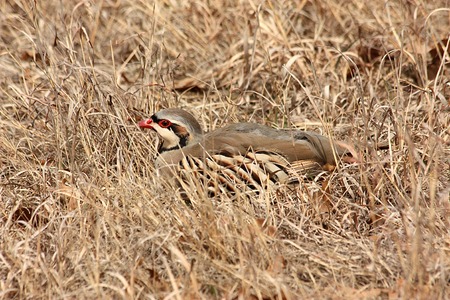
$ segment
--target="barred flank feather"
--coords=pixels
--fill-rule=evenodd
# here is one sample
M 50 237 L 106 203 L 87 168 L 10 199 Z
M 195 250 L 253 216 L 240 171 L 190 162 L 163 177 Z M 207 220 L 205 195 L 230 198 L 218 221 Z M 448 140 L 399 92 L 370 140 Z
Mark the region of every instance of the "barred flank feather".
M 306 161 L 292 165 L 283 157 L 277 153 L 263 152 L 249 152 L 244 155 L 236 155 L 230 156 L 223 154 L 217 154 L 206 156 L 202 158 L 188 156 L 183 158 L 179 163 L 177 170 L 181 181 L 186 182 L 200 190 L 207 190 L 211 196 L 220 193 L 227 193 L 235 195 L 239 193 L 260 193 L 265 190 L 270 186 L 272 187 L 278 184 L 292 183 L 298 181 L 299 176 L 312 169 L 317 169 L 318 164 L 315 162 L 310 162 Z

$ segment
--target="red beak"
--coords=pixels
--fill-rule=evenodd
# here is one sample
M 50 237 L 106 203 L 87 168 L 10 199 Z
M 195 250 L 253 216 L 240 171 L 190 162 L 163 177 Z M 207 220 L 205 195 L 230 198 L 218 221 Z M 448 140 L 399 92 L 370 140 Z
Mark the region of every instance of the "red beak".
M 141 120 L 137 125 L 141 128 L 147 128 L 151 129 L 153 128 L 152 125 L 152 119 L 147 119 L 145 120 Z

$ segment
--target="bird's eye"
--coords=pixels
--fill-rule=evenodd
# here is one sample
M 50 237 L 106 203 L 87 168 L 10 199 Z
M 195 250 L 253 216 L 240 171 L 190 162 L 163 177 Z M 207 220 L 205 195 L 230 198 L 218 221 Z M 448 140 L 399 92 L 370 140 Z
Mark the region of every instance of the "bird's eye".
M 171 126 L 173 124 L 168 120 L 160 120 L 158 123 L 160 127 L 165 128 L 167 128 Z

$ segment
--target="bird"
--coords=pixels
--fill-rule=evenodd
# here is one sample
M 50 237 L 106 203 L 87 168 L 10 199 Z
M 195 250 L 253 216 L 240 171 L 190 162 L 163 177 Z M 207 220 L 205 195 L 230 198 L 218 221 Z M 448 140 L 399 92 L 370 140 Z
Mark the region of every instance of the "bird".
M 282 130 L 255 123 L 236 123 L 205 133 L 197 120 L 191 113 L 179 108 L 167 108 L 157 112 L 147 119 L 141 120 L 137 125 L 141 128 L 154 130 L 160 138 L 155 166 L 159 174 L 167 178 L 179 178 L 185 185 L 187 180 L 197 188 L 206 188 L 210 195 L 215 195 L 219 192 L 232 193 L 263 192 L 268 186 L 296 182 L 301 175 L 312 171 L 321 172 L 325 169 L 333 168 L 341 158 L 345 158 L 349 163 L 357 160 L 356 154 L 351 147 L 342 142 L 333 141 L 329 138 L 315 132 L 295 130 Z

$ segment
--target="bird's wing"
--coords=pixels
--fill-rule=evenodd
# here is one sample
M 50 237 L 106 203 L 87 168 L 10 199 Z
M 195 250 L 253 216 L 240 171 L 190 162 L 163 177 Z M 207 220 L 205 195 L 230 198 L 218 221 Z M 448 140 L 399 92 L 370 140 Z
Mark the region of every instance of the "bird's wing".
M 237 123 L 222 128 L 205 135 L 200 142 L 190 145 L 178 150 L 162 153 L 158 158 L 156 164 L 158 168 L 175 166 L 179 164 L 184 157 L 188 156 L 204 159 L 218 154 L 232 157 L 239 155 L 245 155 L 249 152 L 260 153 L 275 154 L 284 158 L 287 164 L 295 163 L 298 166 L 307 165 L 306 170 L 311 166 L 336 165 L 336 159 L 345 154 L 350 154 L 350 151 L 340 143 L 334 143 L 329 138 L 313 132 L 297 131 L 285 131 L 273 129 L 265 126 L 251 123 Z
M 209 151 L 227 151 L 234 154 L 245 153 L 250 147 L 255 151 L 265 151 L 278 153 L 286 157 L 289 162 L 293 162 L 299 160 L 310 160 L 325 164 L 336 164 L 336 158 L 350 153 L 349 149 L 342 142 L 336 143 L 329 138 L 313 132 L 293 130 L 279 130 L 258 124 L 248 123 L 236 123 L 217 130 L 205 136 L 203 144 L 205 149 Z

